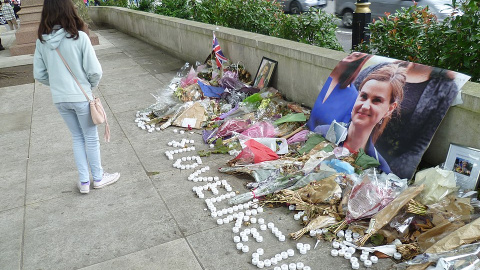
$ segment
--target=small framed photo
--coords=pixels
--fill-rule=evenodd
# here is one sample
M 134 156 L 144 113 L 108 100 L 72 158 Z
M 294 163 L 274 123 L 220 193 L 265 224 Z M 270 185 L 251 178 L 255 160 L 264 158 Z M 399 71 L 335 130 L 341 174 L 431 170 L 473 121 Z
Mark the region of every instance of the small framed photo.
M 254 80 L 253 87 L 255 87 L 261 89 L 268 87 L 268 86 L 276 68 L 278 63 L 275 61 L 271 59 L 264 57 L 263 57 L 258 69 Z
M 466 147 L 454 144 L 450 144 L 450 145 L 445 164 L 444 169 L 454 171 L 456 176 L 457 182 L 457 186 L 463 189 L 468 190 L 475 190 L 478 186 L 478 180 L 480 172 L 480 150 L 468 147 Z

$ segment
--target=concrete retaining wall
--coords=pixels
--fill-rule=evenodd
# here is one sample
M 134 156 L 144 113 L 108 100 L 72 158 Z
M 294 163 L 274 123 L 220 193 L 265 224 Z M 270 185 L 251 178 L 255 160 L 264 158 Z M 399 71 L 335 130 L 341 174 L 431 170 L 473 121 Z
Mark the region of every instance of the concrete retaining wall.
M 225 55 L 232 61 L 239 61 L 254 75 L 263 56 L 276 60 L 278 64 L 277 72 L 272 81 L 272 86 L 280 90 L 287 99 L 312 107 L 322 86 L 330 73 L 339 61 L 345 57 L 347 53 L 327 49 L 258 34 L 181 19 L 115 7 L 89 7 L 89 15 L 96 24 L 105 24 L 160 48 L 173 55 L 188 62 L 204 61 L 211 51 L 212 33 L 214 30 Z M 480 140 L 478 136 L 480 129 L 480 84 L 468 82 L 462 89 L 464 104 L 451 108 L 441 125 L 423 159 L 434 165 L 444 162 L 450 142 L 480 149 Z

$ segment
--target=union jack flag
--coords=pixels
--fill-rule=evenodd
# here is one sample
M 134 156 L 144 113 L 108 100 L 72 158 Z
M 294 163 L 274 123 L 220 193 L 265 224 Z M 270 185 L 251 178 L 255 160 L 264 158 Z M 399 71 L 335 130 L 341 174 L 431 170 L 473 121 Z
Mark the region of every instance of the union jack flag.
M 213 50 L 215 54 L 216 62 L 218 68 L 220 69 L 223 63 L 229 60 L 224 56 L 220 46 L 217 39 L 215 35 L 215 33 L 213 33 Z

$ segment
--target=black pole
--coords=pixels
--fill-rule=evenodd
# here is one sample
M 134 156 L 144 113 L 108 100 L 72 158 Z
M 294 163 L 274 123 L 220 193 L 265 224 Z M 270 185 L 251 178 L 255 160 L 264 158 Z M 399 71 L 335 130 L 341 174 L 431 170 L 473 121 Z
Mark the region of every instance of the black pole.
M 366 28 L 371 21 L 371 11 L 369 7 L 371 3 L 367 0 L 357 0 L 356 9 L 353 15 L 352 30 L 352 49 L 363 41 L 364 42 L 369 42 L 369 34 Z

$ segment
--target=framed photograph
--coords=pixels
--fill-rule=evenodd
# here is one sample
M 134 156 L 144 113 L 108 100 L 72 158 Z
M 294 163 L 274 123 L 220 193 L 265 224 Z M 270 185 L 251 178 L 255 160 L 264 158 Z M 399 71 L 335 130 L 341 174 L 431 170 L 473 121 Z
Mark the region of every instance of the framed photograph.
M 319 85 L 320 91 L 311 111 L 307 126 L 312 131 L 326 130 L 324 126 L 330 126 L 333 121 L 347 123 L 354 133 L 356 124 L 353 120 L 363 116 L 358 107 L 364 102 L 361 98 L 364 90 L 369 90 L 375 83 L 372 76 L 393 76 L 390 82 L 397 81 L 390 86 L 397 91 L 390 92 L 397 105 L 379 112 L 384 116 L 379 118 L 377 123 L 384 127 L 382 131 L 369 124 L 368 130 L 362 134 L 349 134 L 357 139 L 362 136 L 362 141 L 369 141 L 364 147 L 365 153 L 377 159 L 380 164 L 379 169 L 387 173 L 391 172 L 401 178 L 412 179 L 423 156 L 440 124 L 465 82 L 469 80 L 470 76 L 452 71 L 405 61 L 357 52 L 353 52 L 338 63 L 323 84 Z M 423 93 L 420 97 L 416 97 L 411 91 L 404 91 L 403 101 L 398 94 L 402 92 L 398 86 L 404 84 L 402 76 L 406 76 L 406 82 L 417 81 L 419 91 Z M 404 113 L 408 111 L 416 112 L 412 114 Z M 385 117 L 390 120 L 380 122 Z M 349 144 L 348 135 L 345 143 Z M 351 151 L 359 151 L 357 147 Z M 445 98 L 439 99 L 438 94 Z M 379 87 L 384 90 L 389 88 Z M 364 85 L 371 80 L 370 84 Z M 388 91 L 384 94 L 390 95 Z
M 466 147 L 454 144 L 450 144 L 450 145 L 445 164 L 444 169 L 454 171 L 456 176 L 457 182 L 457 186 L 463 189 L 468 190 L 475 190 L 478 186 L 478 180 L 480 172 L 480 150 L 468 147 Z
M 268 86 L 276 68 L 278 63 L 275 61 L 271 59 L 264 57 L 263 57 L 258 69 L 254 80 L 253 87 L 255 87 L 261 89 L 268 87 Z

